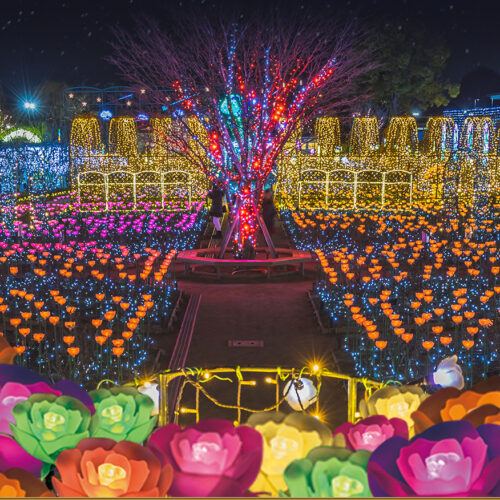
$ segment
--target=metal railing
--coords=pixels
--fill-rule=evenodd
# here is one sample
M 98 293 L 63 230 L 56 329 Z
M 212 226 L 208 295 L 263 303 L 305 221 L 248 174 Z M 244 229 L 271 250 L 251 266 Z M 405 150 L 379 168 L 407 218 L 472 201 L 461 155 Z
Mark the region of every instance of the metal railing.
M 160 373 L 155 377 L 158 382 L 160 395 L 159 414 L 159 425 L 165 425 L 172 420 L 177 421 L 180 414 L 194 414 L 197 422 L 200 418 L 200 396 L 204 396 L 207 401 L 221 408 L 236 411 L 237 415 L 236 421 L 240 424 L 243 411 L 251 413 L 263 411 L 279 411 L 281 405 L 286 399 L 282 393 L 284 384 L 291 380 L 306 376 L 316 378 L 317 396 L 315 404 L 318 411 L 321 393 L 322 379 L 334 379 L 347 381 L 347 418 L 349 422 L 355 422 L 358 400 L 358 387 L 360 383 L 364 387 L 366 400 L 373 391 L 383 386 L 382 383 L 367 379 L 354 377 L 319 367 L 298 369 L 244 367 L 232 367 L 234 368 L 198 369 L 185 368 L 177 371 Z M 243 406 L 241 402 L 241 389 L 245 386 L 255 386 L 257 381 L 245 379 L 245 376 L 258 374 L 269 376 L 264 381 L 276 390 L 274 396 L 275 402 L 272 406 L 262 409 L 253 409 Z M 207 385 L 211 380 L 236 382 L 236 405 L 222 403 L 206 389 Z M 194 408 L 186 408 L 181 406 L 184 388 L 188 384 L 195 389 L 195 401 Z M 169 408 L 169 386 L 179 389 L 179 382 L 182 382 L 178 397 L 173 404 L 173 408 Z

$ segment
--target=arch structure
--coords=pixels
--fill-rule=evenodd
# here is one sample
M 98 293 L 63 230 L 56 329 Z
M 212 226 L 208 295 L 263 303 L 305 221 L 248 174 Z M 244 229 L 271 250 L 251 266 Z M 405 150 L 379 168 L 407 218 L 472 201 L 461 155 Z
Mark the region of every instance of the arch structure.
M 93 116 L 81 116 L 72 121 L 70 155 L 72 187 L 77 193 L 79 203 L 90 201 L 105 210 L 113 210 L 120 206 L 126 206 L 133 210 L 141 201 L 147 202 L 153 201 L 164 210 L 166 206 L 172 206 L 167 201 L 181 200 L 190 203 L 204 197 L 208 188 L 208 182 L 204 174 L 191 164 L 183 154 L 181 148 L 172 147 L 172 127 L 179 126 L 169 118 L 154 118 L 150 120 L 147 134 L 139 135 L 134 119 L 130 117 L 119 117 L 111 119 L 107 133 L 107 145 L 102 141 L 103 132 L 99 120 Z

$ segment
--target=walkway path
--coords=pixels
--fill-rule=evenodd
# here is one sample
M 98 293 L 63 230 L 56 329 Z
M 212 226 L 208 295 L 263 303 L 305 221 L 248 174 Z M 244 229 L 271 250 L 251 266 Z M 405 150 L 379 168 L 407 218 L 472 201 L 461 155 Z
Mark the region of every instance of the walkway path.
M 244 282 L 217 282 L 213 280 L 191 276 L 186 280 L 180 272 L 178 276 L 180 290 L 188 294 L 198 294 L 202 296 L 194 331 L 185 366 L 203 368 L 244 366 L 275 367 L 302 367 L 320 359 L 329 369 L 336 369 L 332 354 L 332 338 L 320 334 L 306 291 L 311 289 L 314 278 L 314 271 L 311 266 L 304 276 L 291 276 L 269 281 L 263 278 L 248 279 Z M 344 422 L 347 416 L 346 395 L 344 384 L 340 382 L 330 382 L 322 388 L 321 405 L 335 408 L 327 418 L 329 425 L 334 426 Z M 260 408 L 264 406 L 257 390 L 248 387 L 247 393 L 254 408 Z M 234 341 L 257 341 L 259 346 L 234 346 Z M 234 389 L 231 385 L 226 400 L 234 399 Z M 281 240 L 283 235 L 277 235 Z

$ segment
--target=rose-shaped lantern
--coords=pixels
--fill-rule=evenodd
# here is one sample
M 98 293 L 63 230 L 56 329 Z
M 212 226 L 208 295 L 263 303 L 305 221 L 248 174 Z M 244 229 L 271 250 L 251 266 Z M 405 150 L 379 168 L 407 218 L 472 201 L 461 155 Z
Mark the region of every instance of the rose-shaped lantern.
M 399 418 L 405 420 L 408 426 L 411 435 L 413 431 L 413 421 L 410 416 L 427 396 L 419 386 L 413 385 L 406 386 L 386 386 L 374 392 L 367 401 L 361 400 L 359 406 L 359 412 L 363 418 L 373 415 L 383 415 L 390 419 L 393 418 Z
M 23 497 L 53 497 L 55 496 L 40 479 L 27 471 L 19 468 L 13 468 L 0 473 L 0 497 L 8 497 L 12 498 Z
M 90 411 L 80 400 L 66 396 L 58 396 L 47 394 L 33 394 L 27 400 L 17 404 L 12 411 L 16 424 L 10 423 L 11 430 L 16 440 L 27 452 L 47 464 L 53 464 L 62 450 L 75 447 L 81 439 L 89 437 Z
M 500 426 L 489 423 L 476 428 L 470 423 L 465 421 L 456 422 L 444 422 L 431 427 L 409 441 L 399 437 L 393 437 L 382 444 L 372 453 L 367 468 L 370 488 L 374 496 L 456 496 L 460 497 L 477 496 L 500 496 Z
M 433 425 L 441 422 L 455 420 L 466 420 L 472 423 L 476 427 L 484 423 L 500 423 L 500 376 L 494 376 L 473 386 L 470 390 L 461 391 L 452 387 L 442 389 L 431 395 L 413 412 L 412 417 L 415 424 L 415 430 L 418 434 Z
M 58 496 L 73 497 L 165 497 L 172 480 L 172 469 L 170 465 L 161 466 L 159 461 L 150 450 L 136 443 L 125 441 L 117 443 L 113 440 L 97 438 L 91 438 L 80 441 L 76 448 L 63 451 L 56 460 L 56 466 L 59 476 L 52 479 L 53 484 Z
M 330 429 L 312 416 L 300 413 L 294 413 L 287 415 L 280 412 L 266 412 L 253 414 L 246 423 L 262 433 L 264 450 L 261 471 L 251 488 L 252 492 L 268 492 L 276 496 L 279 490 L 287 489 L 283 477 L 283 473 L 288 464 L 294 460 L 304 458 L 310 450 L 318 446 L 332 444 L 332 435 Z
M 347 422 L 338 427 L 334 432 L 333 446 L 346 447 L 353 451 L 360 450 L 365 450 L 372 451 L 385 441 L 393 436 L 397 436 L 408 439 L 408 426 L 405 420 L 397 418 L 388 419 L 382 415 L 373 415 L 354 424 Z
M 293 461 L 284 471 L 284 479 L 288 489 L 288 496 L 293 497 L 320 497 L 324 498 L 339 497 L 345 498 L 352 497 L 371 497 L 366 470 L 367 464 L 371 453 L 364 450 L 354 452 L 341 448 L 322 446 L 310 451 L 306 458 Z M 281 492 L 282 497 L 286 495 Z
M 34 475 L 39 477 L 44 462 L 42 462 L 31 455 L 27 452 L 10 436 L 0 434 L 0 471 L 4 471 L 13 468 L 21 468 Z
M 141 443 L 148 438 L 156 424 L 158 416 L 152 416 L 154 402 L 150 397 L 142 394 L 134 387 L 116 387 L 109 389 L 100 389 L 90 392 L 96 411 L 92 418 L 90 426 L 90 433 L 91 437 L 109 438 L 118 441 L 126 440 Z
M 151 436 L 147 445 L 157 456 L 162 464 L 170 464 L 174 470 L 173 483 L 168 493 L 172 496 L 192 496 L 196 497 L 217 496 L 243 496 L 258 475 L 262 461 L 262 436 L 254 429 L 247 426 L 234 427 L 232 423 L 225 420 L 209 419 L 182 429 L 178 425 L 170 424 L 156 430 Z

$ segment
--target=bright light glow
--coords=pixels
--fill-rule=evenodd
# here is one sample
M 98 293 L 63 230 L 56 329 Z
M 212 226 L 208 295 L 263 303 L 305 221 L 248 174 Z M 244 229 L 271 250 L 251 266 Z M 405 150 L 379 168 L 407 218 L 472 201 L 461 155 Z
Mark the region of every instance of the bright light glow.
M 28 110 L 35 110 L 36 108 L 36 104 L 33 102 L 26 101 L 25 103 L 24 101 L 24 108 Z
M 113 116 L 113 112 L 107 109 L 103 109 L 99 114 L 100 118 L 105 121 L 109 121 Z
M 34 143 L 41 143 L 41 138 L 34 133 L 28 130 L 19 128 L 21 129 L 16 129 L 10 132 L 3 136 L 2 141 L 5 142 L 9 142 L 18 139 L 24 139 L 29 142 Z

